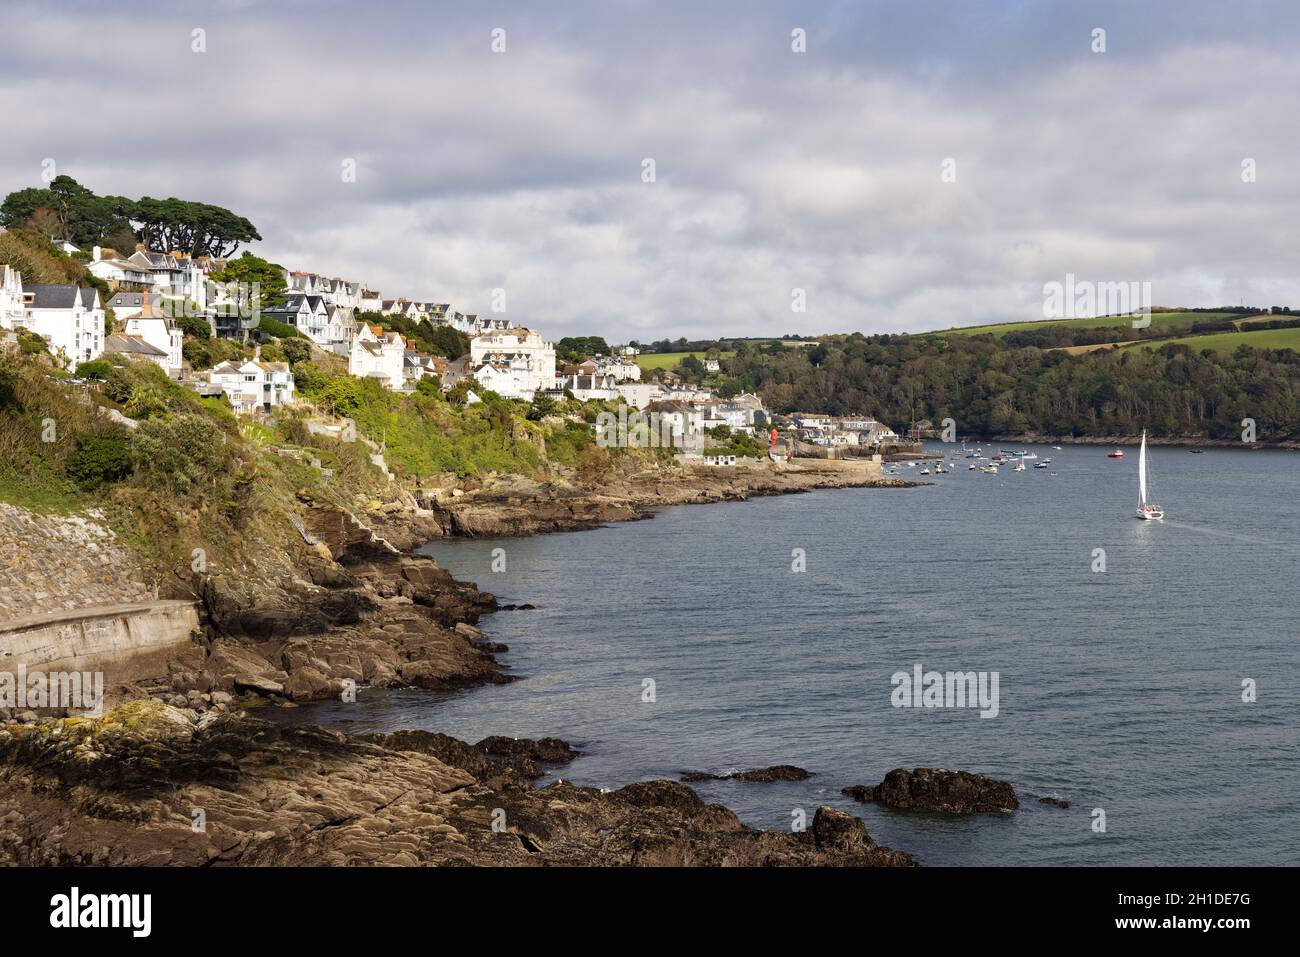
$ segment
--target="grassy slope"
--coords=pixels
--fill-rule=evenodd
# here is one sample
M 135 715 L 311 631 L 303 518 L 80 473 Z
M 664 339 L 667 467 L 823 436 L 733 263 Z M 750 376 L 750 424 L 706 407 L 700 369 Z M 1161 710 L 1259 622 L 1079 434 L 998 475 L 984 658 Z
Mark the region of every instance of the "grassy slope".
M 705 353 L 701 352 L 657 353 L 644 354 L 637 356 L 636 361 L 642 370 L 669 369 L 673 368 L 683 359 L 689 355 L 703 361 Z M 730 358 L 735 352 L 725 351 L 718 354 L 723 358 Z
M 1125 315 L 1112 317 L 1024 321 L 947 329 L 942 332 L 965 335 L 990 334 L 1000 336 L 1008 332 L 1058 326 L 1069 328 L 1128 328 L 1133 320 Z M 1151 329 L 1174 329 L 1191 326 L 1195 322 L 1222 319 L 1231 314 L 1221 312 L 1152 312 Z
M 1229 352 L 1242 345 L 1263 349 L 1275 349 L 1290 348 L 1300 353 L 1300 328 L 1262 330 L 1192 336 L 1135 344 L 1147 348 L 1154 348 L 1171 342 L 1185 344 L 1197 349 L 1211 349 Z

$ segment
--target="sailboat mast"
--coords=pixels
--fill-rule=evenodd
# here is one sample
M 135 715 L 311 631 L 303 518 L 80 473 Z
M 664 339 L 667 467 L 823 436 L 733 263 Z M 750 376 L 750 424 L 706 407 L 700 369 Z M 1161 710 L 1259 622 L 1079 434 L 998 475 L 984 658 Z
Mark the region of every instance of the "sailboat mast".
M 1145 505 L 1147 500 L 1147 453 L 1145 431 L 1143 431 L 1141 442 L 1139 460 L 1139 483 L 1140 505 Z

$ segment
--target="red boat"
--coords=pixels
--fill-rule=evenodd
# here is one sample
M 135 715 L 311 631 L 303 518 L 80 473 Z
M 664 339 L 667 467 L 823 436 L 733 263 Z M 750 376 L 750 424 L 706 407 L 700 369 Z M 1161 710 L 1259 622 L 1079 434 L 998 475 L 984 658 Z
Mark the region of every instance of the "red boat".
M 1124 452 L 1120 449 L 1116 449 L 1111 452 L 1107 454 L 1109 458 L 1121 458 L 1124 456 Z

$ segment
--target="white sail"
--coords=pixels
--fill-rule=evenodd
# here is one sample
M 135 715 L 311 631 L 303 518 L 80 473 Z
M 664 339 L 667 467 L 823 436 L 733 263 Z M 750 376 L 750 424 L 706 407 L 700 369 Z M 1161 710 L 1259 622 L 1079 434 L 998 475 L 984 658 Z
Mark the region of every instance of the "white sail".
M 1139 481 L 1140 505 L 1146 505 L 1147 501 L 1147 455 L 1145 430 L 1142 435 L 1139 459 Z

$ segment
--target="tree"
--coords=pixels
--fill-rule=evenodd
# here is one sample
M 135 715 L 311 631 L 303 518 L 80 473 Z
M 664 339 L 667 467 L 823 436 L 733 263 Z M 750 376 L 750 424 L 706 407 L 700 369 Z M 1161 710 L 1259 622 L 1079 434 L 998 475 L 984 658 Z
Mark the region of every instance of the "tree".
M 228 262 L 225 268 L 210 275 L 215 282 L 244 284 L 243 296 L 251 297 L 244 304 L 254 309 L 255 313 L 282 305 L 286 300 L 287 281 L 282 267 L 245 251 L 240 258 Z M 252 294 L 251 284 L 258 284 L 257 295 Z
M 47 207 L 39 207 L 24 222 L 24 228 L 29 231 L 52 241 L 56 241 L 62 237 L 64 232 L 62 220 L 56 211 Z
M 173 198 L 158 200 L 148 196 L 133 204 L 131 220 L 139 224 L 140 231 L 150 248 L 165 252 L 176 250 L 196 255 L 208 255 L 218 259 L 232 256 L 241 243 L 262 239 L 260 235 L 249 220 L 221 207 Z
M 46 188 L 26 188 L 10 193 L 0 205 L 0 226 L 19 228 L 42 209 L 49 210 L 59 221 L 53 238 L 70 241 L 80 246 L 111 245 L 125 253 L 131 252 L 137 234 L 151 247 L 162 252 L 178 251 L 221 258 L 231 257 L 241 244 L 262 238 L 248 219 L 216 205 L 171 198 L 162 201 L 147 196 L 137 201 L 121 196 L 98 196 L 67 175 L 56 176 Z M 42 217 L 38 225 L 48 239 L 53 220 Z M 139 230 L 132 230 L 132 223 L 139 223 Z
M 540 421 L 555 411 L 556 401 L 550 397 L 537 392 L 534 397 L 526 414 L 527 419 L 531 421 Z

